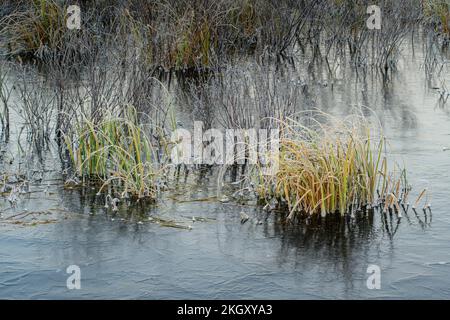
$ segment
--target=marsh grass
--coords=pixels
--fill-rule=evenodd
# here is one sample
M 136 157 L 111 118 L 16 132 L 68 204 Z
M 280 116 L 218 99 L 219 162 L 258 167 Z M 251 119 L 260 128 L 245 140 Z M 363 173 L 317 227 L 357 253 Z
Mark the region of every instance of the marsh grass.
M 1 36 L 4 36 L 6 40 L 3 44 L 7 47 L 8 54 L 12 56 L 27 57 L 38 55 L 44 50 L 48 50 L 55 49 L 63 45 L 64 35 L 67 29 L 65 23 L 65 11 L 63 7 L 51 0 L 33 0 L 26 10 L 18 10 L 6 16 L 0 21 L 1 29 Z
M 141 44 L 140 55 L 145 56 L 148 62 L 160 67 L 169 72 L 183 70 L 187 71 L 204 69 L 209 70 L 214 70 L 240 55 L 268 52 L 275 54 L 284 53 L 292 42 L 300 24 L 304 21 L 300 17 L 306 18 L 302 11 L 297 9 L 299 5 L 292 1 L 270 1 L 252 0 L 238 1 L 234 0 L 204 1 L 184 1 L 162 0 L 150 4 L 139 1 L 129 1 L 122 5 L 118 11 L 123 18 L 117 19 L 120 30 L 128 29 L 131 36 Z
M 8 72 L 6 64 L 1 63 L 0 66 L 0 106 L 1 104 L 0 111 L 0 119 L 2 131 L 1 136 L 8 140 L 9 136 L 10 128 L 10 108 L 9 103 L 12 91 L 12 86 L 7 84 L 8 76 Z
M 305 118 L 287 118 L 280 122 L 280 148 L 278 172 L 271 176 L 264 176 L 260 169 L 256 170 L 256 190 L 258 197 L 268 204 L 274 200 L 281 206 L 286 206 L 289 211 L 289 219 L 298 214 L 314 215 L 319 214 L 324 215 L 337 213 L 354 215 L 356 211 L 363 211 L 379 206 L 383 211 L 392 210 L 401 215 L 400 207 L 407 198 L 409 191 L 405 170 L 391 170 L 385 155 L 386 139 L 381 135 L 375 136 L 366 120 L 362 117 L 354 117 L 344 120 L 338 120 L 320 113 L 328 120 L 324 122 L 308 117 L 309 126 L 303 125 Z
M 48 64 L 52 66 L 51 76 L 55 80 L 57 92 L 51 99 L 42 98 L 24 85 L 18 86 L 25 110 L 24 117 L 32 132 L 42 132 L 41 136 L 49 140 L 48 128 L 57 107 L 55 132 L 62 132 L 76 176 L 86 182 L 99 181 L 101 190 L 112 187 L 123 195 L 155 198 L 164 168 L 154 160 L 167 144 L 160 141 L 156 153 L 151 143 L 158 132 L 145 133 L 137 114 L 151 113 L 151 120 L 164 126 L 171 114 L 165 103 L 160 104 L 154 91 L 153 70 L 180 70 L 210 68 L 227 65 L 235 54 L 254 53 L 255 58 L 264 61 L 265 54 L 286 57 L 298 50 L 312 50 L 311 63 L 340 53 L 349 54 L 355 65 L 367 65 L 372 52 L 373 64 L 389 68 L 395 61 L 408 21 L 415 21 L 417 10 L 412 10 L 412 15 L 404 15 L 417 0 L 383 1 L 383 28 L 381 32 L 368 31 L 366 27 L 366 2 L 357 4 L 351 1 L 325 0 L 318 1 L 272 0 L 211 0 L 183 1 L 174 0 L 146 1 L 94 1 L 84 11 L 92 12 L 92 19 L 82 25 L 91 27 L 93 32 L 73 43 L 67 42 L 64 7 L 51 0 L 35 0 L 26 2 L 0 19 L 0 35 L 10 54 L 44 56 L 45 50 L 62 51 L 62 56 L 47 55 Z M 385 138 L 374 137 L 361 118 L 358 125 L 343 121 L 331 126 L 321 124 L 309 129 L 298 120 L 286 117 L 310 104 L 308 83 L 278 82 L 272 70 L 261 67 L 259 79 L 252 79 L 240 70 L 222 82 L 211 79 L 212 85 L 198 94 L 198 86 L 192 86 L 198 108 L 204 114 L 215 112 L 202 107 L 217 106 L 220 122 L 226 127 L 248 128 L 256 126 L 259 116 L 269 119 L 263 127 L 277 123 L 282 128 L 280 170 L 273 178 L 256 174 L 259 197 L 268 201 L 274 199 L 287 206 L 292 214 L 302 212 L 309 214 L 338 212 L 342 214 L 379 205 L 385 210 L 397 210 L 407 196 L 408 189 L 405 170 L 388 170 L 388 161 L 384 158 Z M 72 55 L 64 53 L 69 46 L 85 48 L 88 59 L 83 81 L 75 86 L 68 82 L 68 67 L 81 71 L 83 64 L 73 64 Z M 84 114 L 73 130 L 71 126 L 79 110 Z M 139 112 L 124 105 L 134 105 Z
M 63 51 L 67 48 L 89 51 L 106 46 L 102 44 L 113 37 L 113 44 L 133 42 L 133 47 L 148 65 L 168 73 L 186 71 L 185 76 L 200 70 L 216 70 L 239 57 L 251 55 L 263 60 L 292 62 L 297 50 L 313 52 L 312 59 L 333 60 L 333 54 L 348 55 L 355 66 L 374 66 L 388 68 L 395 62 L 399 47 L 406 34 L 416 26 L 424 12 L 448 31 L 448 8 L 443 0 L 424 0 L 423 9 L 420 0 L 379 1 L 383 14 L 383 28 L 374 33 L 366 27 L 368 1 L 307 0 L 303 1 L 287 0 L 160 0 L 156 1 L 126 0 L 81 2 L 83 17 L 83 28 L 77 32 L 68 32 L 65 23 L 67 1 L 33 0 L 14 7 L 8 2 L 0 6 L 8 13 L 0 19 L 0 35 L 10 55 L 39 57 L 53 51 Z
M 434 26 L 435 30 L 445 37 L 447 41 L 450 41 L 450 2 L 447 0 L 427 0 L 423 2 L 424 10 L 424 15 L 427 21 L 428 21 Z
M 150 139 L 138 122 L 136 111 L 133 107 L 128 107 L 122 116 L 115 116 L 109 114 L 97 124 L 84 117 L 71 136 L 66 134 L 65 139 L 71 161 L 75 169 L 76 175 L 86 182 L 100 182 L 100 193 L 106 188 L 114 188 L 122 197 L 155 198 L 159 187 L 159 181 L 164 169 L 155 164 L 156 155 Z

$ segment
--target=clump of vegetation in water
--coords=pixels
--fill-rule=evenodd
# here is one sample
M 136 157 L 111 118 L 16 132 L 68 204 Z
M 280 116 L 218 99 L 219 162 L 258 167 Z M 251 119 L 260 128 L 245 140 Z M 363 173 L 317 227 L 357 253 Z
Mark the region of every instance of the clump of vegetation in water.
M 120 193 L 122 197 L 133 196 L 140 198 L 156 198 L 164 168 L 158 166 L 156 162 L 156 154 L 149 137 L 138 122 L 137 115 L 134 109 L 130 107 L 120 116 L 107 115 L 99 123 L 95 123 L 85 117 L 72 133 L 65 136 L 65 140 L 76 175 L 86 182 L 101 181 L 100 193 L 106 187 L 112 187 Z
M 184 76 L 218 69 L 238 56 L 253 55 L 259 59 L 275 59 L 279 61 L 291 61 L 296 51 L 311 52 L 314 59 L 332 60 L 334 54 L 349 55 L 355 66 L 374 66 L 388 69 L 393 67 L 402 41 L 410 31 L 421 24 L 423 16 L 428 17 L 448 35 L 448 0 L 416 0 L 382 1 L 378 3 L 383 13 L 383 27 L 376 31 L 367 29 L 367 7 L 373 3 L 369 1 L 315 0 L 296 1 L 292 0 L 200 0 L 190 1 L 168 0 L 148 1 L 138 0 L 92 1 L 79 1 L 83 19 L 81 30 L 68 30 L 65 24 L 66 11 L 70 1 L 34 0 L 27 2 L 7 1 L 0 5 L 0 37 L 10 55 L 19 57 L 28 56 L 39 59 L 49 52 L 66 56 L 70 50 L 70 59 L 86 60 L 103 46 L 121 43 L 132 46 L 138 56 L 144 59 L 150 67 L 167 72 L 184 72 Z
M 276 5 L 270 1 L 261 4 L 256 0 L 237 1 L 233 0 L 207 1 L 179 1 L 165 0 L 148 2 L 139 0 L 117 1 L 82 1 L 80 5 L 83 13 L 83 25 L 81 30 L 68 30 L 66 24 L 68 1 L 34 0 L 29 2 L 6 2 L 0 5 L 0 36 L 8 55 L 15 57 L 39 58 L 48 52 L 64 52 L 68 48 L 76 47 L 80 50 L 94 50 L 95 46 L 91 42 L 94 38 L 99 44 L 107 38 L 116 38 L 115 43 L 135 40 L 139 55 L 144 56 L 149 63 L 162 67 L 167 70 L 187 70 L 193 68 L 211 68 L 221 61 L 228 61 L 228 57 L 236 53 L 245 53 L 252 52 L 257 44 L 262 48 L 271 47 L 279 47 L 283 51 L 289 34 L 295 30 L 295 24 L 299 23 L 297 11 L 290 9 L 288 2 Z M 70 46 L 71 39 L 85 33 L 89 34 L 76 45 Z M 2 11 L 7 12 L 3 17 Z
M 423 2 L 424 10 L 424 15 L 427 21 L 432 24 L 434 28 L 437 33 L 444 37 L 448 44 L 450 41 L 450 2 L 447 0 L 427 0 Z
M 138 1 L 130 1 L 120 9 L 124 18 L 123 22 L 131 29 L 131 33 L 141 44 L 141 54 L 146 57 L 149 62 L 162 67 L 166 70 L 189 70 L 205 68 L 213 68 L 219 66 L 237 54 L 251 54 L 259 47 L 260 52 L 264 50 L 282 52 L 287 48 L 300 21 L 300 12 L 292 8 L 293 3 L 286 1 L 279 2 L 251 0 L 240 1 L 232 0 L 206 1 L 172 1 L 158 1 L 148 4 Z
M 63 45 L 64 35 L 67 31 L 65 19 L 66 16 L 64 8 L 51 0 L 33 0 L 29 6 L 24 10 L 18 10 L 4 17 L 0 23 L 1 27 L 1 34 L 5 39 L 4 44 L 8 50 L 8 54 L 14 56 L 31 56 L 39 53 L 39 51 L 55 49 Z
M 352 120 L 340 121 L 333 119 L 333 123 L 328 125 L 309 119 L 314 125 L 310 127 L 302 124 L 300 120 L 289 118 L 280 123 L 281 130 L 279 143 L 280 149 L 278 169 L 274 175 L 265 176 L 257 169 L 256 190 L 259 198 L 269 202 L 276 200 L 280 206 L 287 206 L 291 218 L 296 214 L 302 214 L 313 215 L 318 214 L 325 215 L 338 212 L 342 215 L 379 206 L 386 210 L 393 210 L 401 215 L 400 206 L 406 201 L 410 188 L 407 184 L 405 169 L 398 172 L 389 170 L 387 159 L 383 155 L 386 144 L 384 136 L 374 137 L 366 121 L 361 117 Z

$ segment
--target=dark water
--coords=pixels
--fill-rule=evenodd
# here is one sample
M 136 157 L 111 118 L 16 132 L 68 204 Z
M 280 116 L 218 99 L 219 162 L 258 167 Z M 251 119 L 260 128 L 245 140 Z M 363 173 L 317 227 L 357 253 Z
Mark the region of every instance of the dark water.
M 178 190 L 153 206 L 139 206 L 130 211 L 123 207 L 117 214 L 103 208 L 102 200 L 78 190 L 66 190 L 61 187 L 58 172 L 54 172 L 54 155 L 46 153 L 48 171 L 42 184 L 33 185 L 30 193 L 23 196 L 16 209 L 11 209 L 6 198 L 0 202 L 3 217 L 22 212 L 46 212 L 46 223 L 15 224 L 2 220 L 0 224 L 0 298 L 145 298 L 149 299 L 214 298 L 260 298 L 264 299 L 345 298 L 450 298 L 450 214 L 448 201 L 450 197 L 450 151 L 443 151 L 443 147 L 450 147 L 450 103 L 440 104 L 436 88 L 449 83 L 448 63 L 441 72 L 427 78 L 422 55 L 414 56 L 409 48 L 391 80 L 385 87 L 381 78 L 369 75 L 364 79 L 348 71 L 342 79 L 313 80 L 305 76 L 313 96 L 309 103 L 323 110 L 345 114 L 353 106 L 362 104 L 371 107 L 381 120 L 396 160 L 408 167 L 409 177 L 415 196 L 425 187 L 432 191 L 432 213 L 419 211 L 417 216 L 411 211 L 401 219 L 376 212 L 371 216 L 357 218 L 355 222 L 329 218 L 325 221 L 295 226 L 283 224 L 275 213 L 268 214 L 248 204 L 222 203 L 215 198 L 217 183 L 215 173 L 203 176 L 191 175 L 186 184 L 180 182 Z M 369 290 L 366 285 L 367 268 L 371 263 L 381 267 L 381 290 Z M 68 290 L 66 267 L 77 264 L 81 269 L 81 290 Z M 191 230 L 162 226 L 147 218 L 158 217 L 174 220 L 180 226 L 192 226 Z M 242 210 L 251 217 L 244 225 L 239 222 Z M 208 217 L 207 221 L 192 221 L 191 216 Z M 50 185 L 48 192 L 43 190 L 48 181 Z

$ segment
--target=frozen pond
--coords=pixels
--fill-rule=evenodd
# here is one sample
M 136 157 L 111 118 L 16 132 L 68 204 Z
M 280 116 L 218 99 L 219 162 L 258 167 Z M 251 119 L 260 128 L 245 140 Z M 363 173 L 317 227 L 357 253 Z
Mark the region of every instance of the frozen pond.
M 415 194 L 425 187 L 432 191 L 432 214 L 419 211 L 417 217 L 411 210 L 400 220 L 395 216 L 384 216 L 378 211 L 368 217 L 357 217 L 354 222 L 330 217 L 320 223 L 285 225 L 276 213 L 267 214 L 251 204 L 218 201 L 216 171 L 190 174 L 186 181 L 178 181 L 178 188 L 154 205 L 143 205 L 128 209 L 123 207 L 116 213 L 103 207 L 104 201 L 95 196 L 95 191 L 63 188 L 56 154 L 45 152 L 42 168 L 46 170 L 42 182 L 31 184 L 31 192 L 22 197 L 16 208 L 11 208 L 5 196 L 0 202 L 2 217 L 0 224 L 0 298 L 136 298 L 159 299 L 245 299 L 428 298 L 450 298 L 450 214 L 447 202 L 450 197 L 450 152 L 443 149 L 450 147 L 450 101 L 440 105 L 438 89 L 450 81 L 449 64 L 436 76 L 428 78 L 423 67 L 423 56 L 407 52 L 399 64 L 399 69 L 385 86 L 380 78 L 369 74 L 364 77 L 349 71 L 342 77 L 331 80 L 313 79 L 298 68 L 297 75 L 309 85 L 309 105 L 333 113 L 346 114 L 352 106 L 364 105 L 373 109 L 380 119 L 390 143 L 390 150 L 398 162 L 405 164 Z M 366 285 L 367 268 L 371 263 L 381 267 L 381 290 L 369 290 Z M 68 265 L 78 265 L 81 269 L 81 290 L 68 290 L 66 285 Z M 14 219 L 5 218 L 21 213 L 24 223 L 13 223 Z M 251 217 L 245 224 L 239 223 L 242 210 Z M 179 228 L 165 225 L 162 221 L 174 221 Z M 37 220 L 26 214 L 40 212 Z M 16 145 L 1 147 L 16 150 Z

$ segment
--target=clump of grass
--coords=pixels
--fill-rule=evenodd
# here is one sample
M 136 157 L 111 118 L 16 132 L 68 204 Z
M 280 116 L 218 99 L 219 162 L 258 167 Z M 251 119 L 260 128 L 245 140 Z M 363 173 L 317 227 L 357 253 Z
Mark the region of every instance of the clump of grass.
M 405 170 L 389 170 L 387 160 L 384 154 L 386 145 L 385 138 L 381 135 L 375 138 L 366 120 L 362 117 L 340 121 L 327 116 L 328 120 L 333 120 L 328 124 L 324 124 L 310 118 L 308 127 L 302 124 L 302 121 L 289 118 L 280 122 L 281 133 L 279 143 L 280 149 L 278 169 L 274 175 L 265 176 L 258 170 L 256 190 L 259 197 L 269 203 L 275 200 L 281 205 L 287 206 L 291 218 L 296 214 L 314 215 L 318 214 L 325 215 L 338 212 L 342 215 L 379 206 L 384 210 L 393 210 L 401 215 L 400 208 L 409 191 L 407 183 Z
M 447 0 L 428 0 L 423 2 L 424 12 L 425 17 L 435 26 L 436 31 L 439 31 L 443 35 L 448 38 L 450 38 L 450 2 Z
M 153 2 L 149 4 L 139 1 L 131 1 L 126 3 L 121 11 L 126 27 L 141 45 L 140 55 L 145 56 L 150 61 L 166 70 L 178 70 L 213 69 L 220 66 L 241 54 L 261 53 L 266 51 L 273 52 L 284 52 L 287 46 L 291 42 L 300 20 L 298 6 L 289 1 L 276 2 L 270 1 L 251 0 L 239 1 L 234 0 L 204 1 L 181 1 L 166 0 Z
M 6 39 L 3 44 L 6 46 L 8 54 L 12 56 L 25 57 L 31 57 L 39 54 L 43 50 L 57 49 L 63 45 L 64 36 L 67 29 L 65 23 L 65 11 L 63 7 L 51 0 L 33 0 L 26 10 L 18 10 L 0 20 L 1 29 L 1 35 Z
M 133 196 L 140 198 L 149 198 L 154 199 L 157 195 L 163 170 L 155 163 L 156 156 L 150 138 L 139 124 L 135 108 L 129 107 L 122 116 L 106 115 L 102 121 L 95 123 L 85 117 L 81 123 L 71 135 L 66 135 L 65 139 L 69 154 L 77 176 L 88 182 L 101 181 L 100 193 L 106 187 L 112 187 L 120 193 L 122 197 Z

